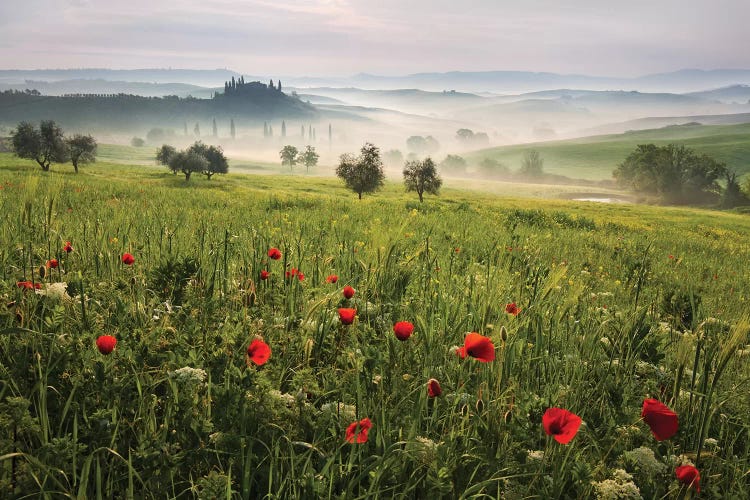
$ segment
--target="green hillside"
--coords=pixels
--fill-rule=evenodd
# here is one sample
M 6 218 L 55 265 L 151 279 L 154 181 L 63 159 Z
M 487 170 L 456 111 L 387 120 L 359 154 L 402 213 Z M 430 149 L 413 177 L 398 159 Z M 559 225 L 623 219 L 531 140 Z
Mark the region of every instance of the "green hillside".
M 532 149 L 540 151 L 545 161 L 544 168 L 546 172 L 570 177 L 595 180 L 610 179 L 612 171 L 638 144 L 651 143 L 661 145 L 676 142 L 716 158 L 743 175 L 750 172 L 750 124 L 711 126 L 695 124 L 687 124 L 656 129 L 626 132 L 621 134 L 588 137 L 576 139 L 499 147 L 481 150 L 465 155 L 470 162 L 478 162 L 485 158 L 494 158 L 514 170 L 520 166 L 521 159 L 525 151 Z

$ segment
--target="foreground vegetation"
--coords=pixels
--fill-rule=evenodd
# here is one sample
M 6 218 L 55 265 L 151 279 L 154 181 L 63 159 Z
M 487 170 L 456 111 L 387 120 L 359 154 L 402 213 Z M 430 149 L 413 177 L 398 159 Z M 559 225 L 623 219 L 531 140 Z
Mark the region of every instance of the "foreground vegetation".
M 686 496 L 698 493 L 676 479 L 675 467 L 692 462 L 700 471 L 701 496 L 743 498 L 750 494 L 750 397 L 746 365 L 750 218 L 707 211 L 505 198 L 444 188 L 441 197 L 421 204 L 398 184 L 387 184 L 379 196 L 359 199 L 334 179 L 290 176 L 230 176 L 218 183 L 199 179 L 188 184 L 161 169 L 95 164 L 76 176 L 70 171 L 44 173 L 6 154 L 0 156 L 2 296 L 6 305 L 0 315 L 0 482 L 3 497 L 192 497 L 364 498 L 373 496 L 551 498 Z M 678 434 L 658 442 L 640 417 L 643 400 L 654 397 L 679 415 Z M 545 434 L 541 418 L 549 407 L 563 408 L 583 418 L 580 429 L 567 445 Z M 469 331 L 490 338 L 495 359 L 487 363 L 455 353 Z M 271 348 L 270 359 L 259 365 L 246 351 L 260 339 Z M 347 440 L 347 429 L 355 422 L 371 425 L 365 439 Z M 411 321 L 415 332 L 402 341 L 394 335 L 394 323 Z M 338 308 L 356 308 L 358 318 L 348 327 L 339 320 Z M 442 394 L 436 395 L 430 378 L 439 382 Z

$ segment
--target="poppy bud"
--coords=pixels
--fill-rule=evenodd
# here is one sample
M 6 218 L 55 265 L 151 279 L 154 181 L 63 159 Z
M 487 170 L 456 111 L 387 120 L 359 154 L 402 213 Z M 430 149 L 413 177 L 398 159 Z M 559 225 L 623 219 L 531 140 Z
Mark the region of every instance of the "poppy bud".
M 508 334 L 507 330 L 505 326 L 501 326 L 500 333 L 501 340 L 504 342 L 506 342 L 508 338 Z
M 39 275 L 43 280 L 46 276 L 46 266 L 40 266 L 38 270 Z

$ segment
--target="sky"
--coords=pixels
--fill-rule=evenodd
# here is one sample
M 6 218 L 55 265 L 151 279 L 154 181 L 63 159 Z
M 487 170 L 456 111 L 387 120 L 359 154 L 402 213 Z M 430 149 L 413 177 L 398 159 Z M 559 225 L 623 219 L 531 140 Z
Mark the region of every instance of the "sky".
M 688 68 L 712 69 L 750 68 L 750 37 L 745 29 L 750 15 L 750 0 L 306 0 L 0 0 L 0 69 L 114 68 L 119 69 L 152 68 L 230 69 L 251 75 L 346 76 L 362 72 L 383 75 L 398 75 L 422 72 L 513 70 L 629 77 Z

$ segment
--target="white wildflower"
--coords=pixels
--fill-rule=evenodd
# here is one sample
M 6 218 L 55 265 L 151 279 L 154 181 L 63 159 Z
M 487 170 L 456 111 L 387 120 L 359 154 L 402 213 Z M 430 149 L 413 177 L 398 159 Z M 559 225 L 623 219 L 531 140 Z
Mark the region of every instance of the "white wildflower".
M 596 497 L 601 500 L 638 499 L 642 499 L 639 489 L 632 481 L 632 476 L 622 469 L 616 469 L 613 473 L 613 478 L 598 482 L 593 483 L 596 493 Z
M 654 453 L 650 448 L 644 447 L 640 447 L 630 451 L 626 451 L 623 455 L 626 462 L 633 464 L 634 467 L 649 476 L 653 476 L 662 472 L 666 469 L 666 465 L 660 462 L 656 457 Z
M 527 459 L 530 461 L 539 461 L 543 460 L 544 456 L 544 451 L 542 450 L 527 450 Z
M 207 375 L 205 371 L 206 370 L 189 367 L 184 367 L 170 372 L 170 376 L 180 383 L 199 385 L 203 383 Z
M 64 282 L 53 283 L 45 284 L 44 288 L 35 290 L 35 294 L 43 295 L 51 299 L 56 301 L 60 301 L 70 299 L 69 295 L 67 294 L 67 290 L 68 284 Z
M 326 403 L 321 406 L 321 412 L 334 416 L 334 417 L 338 416 L 340 420 L 348 423 L 356 419 L 356 409 L 354 406 L 345 404 L 341 402 L 338 403 Z

